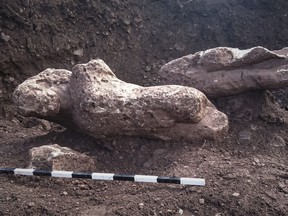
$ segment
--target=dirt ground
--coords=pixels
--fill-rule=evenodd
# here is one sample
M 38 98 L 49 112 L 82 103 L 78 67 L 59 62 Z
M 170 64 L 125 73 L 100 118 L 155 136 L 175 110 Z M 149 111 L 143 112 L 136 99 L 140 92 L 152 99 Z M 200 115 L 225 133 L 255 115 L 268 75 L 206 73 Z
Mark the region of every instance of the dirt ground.
M 287 1 L 244 0 L 194 1 L 161 1 L 116 1 L 79 1 L 75 0 L 59 1 L 0 1 L 0 129 L 0 167 L 26 167 L 28 151 L 32 147 L 55 143 L 89 155 L 95 160 L 96 167 L 95 172 L 123 173 L 206 178 L 207 183 L 205 187 L 125 182 L 105 182 L 88 180 L 64 179 L 0 175 L 0 215 L 176 215 L 198 216 L 207 215 L 219 216 L 242 215 L 288 215 L 288 179 L 287 144 L 288 140 L 287 89 L 262 92 L 249 92 L 241 95 L 216 99 L 212 101 L 218 108 L 229 116 L 230 127 L 228 136 L 220 143 L 207 140 L 200 143 L 168 142 L 135 138 L 125 138 L 114 140 L 96 140 L 52 123 L 47 124 L 37 119 L 21 117 L 10 100 L 14 87 L 28 77 L 35 74 L 48 67 L 68 68 L 79 62 L 86 62 L 91 58 L 99 57 L 104 59 L 121 79 L 143 85 L 155 85 L 161 82 L 156 72 L 164 62 L 189 53 L 217 46 L 229 46 L 243 48 L 260 45 L 273 49 L 279 49 L 288 45 Z
M 182 215 L 288 215 L 288 178 L 287 155 L 287 132 L 286 111 L 270 100 L 264 101 L 269 97 L 259 93 L 249 93 L 235 97 L 223 98 L 213 102 L 230 116 L 230 129 L 229 134 L 223 142 L 217 143 L 206 140 L 202 143 L 172 142 L 149 140 L 138 138 L 126 138 L 108 141 L 95 140 L 54 124 L 47 125 L 36 119 L 22 117 L 17 114 L 13 105 L 5 105 L 2 109 L 2 116 L 0 122 L 0 163 L 2 167 L 27 167 L 27 153 L 30 148 L 37 146 L 56 143 L 86 154 L 90 156 L 95 160 L 98 172 L 103 172 L 191 177 L 200 177 L 206 179 L 207 185 L 202 187 L 123 182 L 99 182 L 91 180 L 61 179 L 37 177 L 0 176 L 0 215 Z

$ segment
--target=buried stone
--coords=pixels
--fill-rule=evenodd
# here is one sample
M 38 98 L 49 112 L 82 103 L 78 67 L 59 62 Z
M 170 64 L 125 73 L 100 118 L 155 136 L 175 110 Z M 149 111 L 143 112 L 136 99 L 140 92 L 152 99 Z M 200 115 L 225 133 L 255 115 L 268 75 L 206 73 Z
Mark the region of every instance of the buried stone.
M 161 84 L 173 84 L 189 86 L 196 88 L 201 91 L 210 98 L 215 98 L 232 95 L 236 95 L 251 90 L 274 89 L 286 87 L 288 86 L 288 48 L 276 51 L 270 51 L 262 47 L 255 47 L 245 50 L 240 50 L 235 48 L 223 47 L 219 47 L 198 52 L 171 61 L 161 67 L 159 74 L 163 77 Z
M 119 80 L 103 60 L 93 60 L 86 64 L 79 64 L 74 67 L 71 72 L 66 70 L 52 69 L 48 69 L 35 76 L 30 78 L 17 87 L 13 95 L 13 99 L 19 110 L 24 116 L 32 116 L 45 119 L 59 123 L 67 127 L 75 128 L 84 133 L 97 138 L 107 138 L 123 136 L 135 136 L 168 140 L 176 140 L 183 139 L 187 140 L 204 139 L 214 139 L 219 140 L 223 138 L 227 132 L 228 128 L 228 120 L 226 115 L 218 111 L 206 97 L 204 94 L 195 88 L 176 85 L 169 85 L 148 87 L 144 87 Z
M 67 147 L 62 147 L 57 144 L 47 145 L 32 148 L 29 151 L 29 163 L 28 168 L 34 168 L 40 170 L 70 170 L 82 172 L 87 172 L 95 170 L 95 165 L 94 160 L 90 157 L 84 154 L 75 151 Z

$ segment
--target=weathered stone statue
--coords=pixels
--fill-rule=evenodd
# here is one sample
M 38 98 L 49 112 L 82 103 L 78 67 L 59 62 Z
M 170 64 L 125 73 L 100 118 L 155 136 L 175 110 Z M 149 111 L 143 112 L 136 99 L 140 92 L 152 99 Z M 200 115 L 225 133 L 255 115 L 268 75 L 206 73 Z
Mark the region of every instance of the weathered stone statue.
M 169 85 L 149 87 L 144 87 L 124 82 L 118 79 L 108 66 L 101 59 L 89 61 L 89 63 L 76 65 L 71 72 L 66 70 L 52 69 L 48 69 L 27 80 L 17 87 L 14 93 L 13 99 L 19 110 L 23 115 L 38 117 L 59 123 L 67 127 L 75 128 L 84 133 L 92 136 L 96 138 L 107 138 L 123 136 L 136 136 L 169 140 L 222 139 L 228 131 L 228 120 L 226 115 L 218 111 L 210 102 L 203 93 L 194 88 L 175 85 Z

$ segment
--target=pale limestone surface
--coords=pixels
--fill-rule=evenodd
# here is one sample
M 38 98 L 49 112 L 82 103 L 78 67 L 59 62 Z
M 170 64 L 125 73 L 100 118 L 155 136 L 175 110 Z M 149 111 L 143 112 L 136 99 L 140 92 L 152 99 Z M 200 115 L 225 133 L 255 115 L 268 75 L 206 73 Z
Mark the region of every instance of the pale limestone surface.
M 95 171 L 95 165 L 94 160 L 90 157 L 84 154 L 75 151 L 67 147 L 62 147 L 57 144 L 47 145 L 32 148 L 29 151 L 29 163 L 28 168 L 32 168 L 46 170 L 59 170 L 72 171 L 85 172 L 91 171 L 89 172 Z
M 75 127 L 80 131 L 96 138 L 109 138 L 123 136 L 135 136 L 171 140 L 222 139 L 228 131 L 228 120 L 226 115 L 218 111 L 211 103 L 202 92 L 194 88 L 175 85 L 170 85 L 147 87 L 132 84 L 119 80 L 108 66 L 102 60 L 98 59 L 85 64 L 76 65 L 72 70 L 72 74 L 64 70 L 62 79 L 60 71 L 55 69 L 48 69 L 36 76 L 31 78 L 19 85 L 14 94 L 14 100 L 19 110 L 26 116 L 35 116 L 57 122 L 66 126 Z M 54 77 L 61 76 L 57 78 L 66 82 L 47 84 L 52 82 L 50 76 Z M 27 95 L 29 95 L 30 102 L 27 101 Z

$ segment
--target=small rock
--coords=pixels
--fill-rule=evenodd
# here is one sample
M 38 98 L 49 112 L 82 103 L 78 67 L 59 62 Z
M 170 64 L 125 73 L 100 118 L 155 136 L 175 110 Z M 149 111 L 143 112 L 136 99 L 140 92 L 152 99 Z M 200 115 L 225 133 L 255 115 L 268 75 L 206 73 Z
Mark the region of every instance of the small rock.
M 123 18 L 122 20 L 124 24 L 128 26 L 129 25 L 131 24 L 130 20 L 127 18 Z
M 256 131 L 260 129 L 261 129 L 261 127 L 257 125 L 253 124 L 251 124 L 251 129 L 252 131 Z
M 201 205 L 205 204 L 205 201 L 202 197 L 200 200 L 199 198 L 199 202 Z
M 143 21 L 144 20 L 140 17 L 136 17 L 135 19 L 134 17 L 134 21 L 137 23 L 139 23 Z
M 138 205 L 141 210 L 144 206 L 144 203 L 139 203 Z
M 35 203 L 33 202 L 29 202 L 28 205 L 30 207 L 34 207 L 35 205 Z
M 161 200 L 161 198 L 157 197 L 153 200 L 157 202 Z
M 21 122 L 17 119 L 15 118 L 11 120 L 12 122 L 18 124 L 16 123 L 20 123 Z
M 257 165 L 258 163 L 259 165 L 260 161 L 258 158 L 254 157 L 253 160 Z
M 237 197 L 241 196 L 240 195 L 240 193 L 236 192 L 232 194 L 232 196 Z
M 247 130 L 242 130 L 244 131 L 240 131 L 238 134 L 238 138 L 240 142 L 250 141 L 251 139 L 252 134 L 251 132 Z
M 41 120 L 41 123 L 40 123 L 44 131 L 50 131 L 52 127 L 51 126 L 50 122 L 45 120 Z
M 4 81 L 10 84 L 12 84 L 14 82 L 15 78 L 10 76 L 6 76 L 4 80 L 6 80 Z
M 271 140 L 270 143 L 271 146 L 276 147 L 284 147 L 286 146 L 286 142 L 285 141 L 282 137 L 278 135 L 274 135 Z
M 83 55 L 84 50 L 82 49 L 83 48 L 79 49 L 73 52 L 73 54 L 77 56 L 82 57 Z
M 67 196 L 68 194 L 68 192 L 64 191 L 62 193 L 63 196 Z
M 183 215 L 184 211 L 181 209 L 179 209 L 178 212 L 180 215 Z
M 151 66 L 146 66 L 145 70 L 146 72 L 150 72 L 151 70 Z
M 2 40 L 6 42 L 7 42 L 11 39 L 10 36 L 6 35 L 2 32 L 0 37 L 1 37 Z
M 278 185 L 281 190 L 282 191 L 286 194 L 288 194 L 288 186 L 287 186 L 283 183 L 279 182 L 281 183 L 278 183 Z
M 78 189 L 84 190 L 88 190 L 89 188 L 87 185 L 83 184 L 82 184 L 78 186 L 80 188 Z

